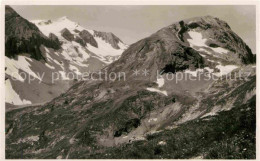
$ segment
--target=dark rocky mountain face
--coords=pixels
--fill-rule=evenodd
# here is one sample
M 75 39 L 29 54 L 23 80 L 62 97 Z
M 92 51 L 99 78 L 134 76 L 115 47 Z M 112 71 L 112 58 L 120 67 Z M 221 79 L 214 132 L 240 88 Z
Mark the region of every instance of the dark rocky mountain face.
M 24 108 L 6 113 L 6 158 L 21 158 L 21 152 L 23 158 L 131 158 L 172 158 L 177 159 L 198 158 L 255 158 L 255 106 L 256 76 L 254 66 L 249 64 L 254 62 L 253 55 L 246 45 L 230 28 L 225 22 L 213 17 L 207 16 L 178 22 L 162 29 L 148 37 L 133 44 L 126 50 L 118 60 L 102 70 L 110 72 L 126 72 L 126 80 L 111 81 L 107 80 L 93 80 L 81 81 L 72 86 L 68 91 L 44 105 Z M 168 73 L 173 73 L 175 77 L 179 73 L 183 73 L 197 77 L 189 74 L 196 70 L 201 70 L 206 73 L 216 74 L 218 79 L 210 79 L 182 80 L 176 82 L 177 78 L 172 80 L 166 79 Z M 229 71 L 231 79 L 222 79 L 226 73 L 217 76 L 218 70 Z M 141 72 L 146 69 L 150 71 L 147 76 L 140 72 L 137 78 L 132 72 L 137 70 Z M 243 150 L 243 154 L 239 153 Z
M 31 57 L 36 59 L 37 60 L 44 59 L 44 58 L 41 53 L 40 48 L 41 44 L 51 48 L 58 49 L 60 48 L 60 43 L 57 39 L 53 41 L 53 35 L 49 38 L 42 34 L 38 27 L 36 26 L 32 23 L 22 17 L 13 10 L 10 6 L 6 6 L 5 11 L 6 9 L 5 20 L 5 55 L 9 57 L 15 57 L 15 55 L 22 53 L 28 53 L 32 56 Z
M 120 49 L 120 47 L 118 45 L 119 42 L 122 42 L 119 38 L 112 33 L 110 32 L 106 32 L 94 31 L 94 36 L 102 38 L 104 40 L 110 44 L 112 44 L 110 45 L 116 49 Z
M 93 36 L 94 35 L 92 35 L 86 30 L 82 30 L 84 31 L 79 32 L 79 36 L 82 38 L 86 45 L 86 43 L 88 43 L 95 47 L 98 47 L 98 45 L 96 41 Z
M 65 39 L 69 41 L 73 41 L 74 39 L 74 35 L 72 34 L 71 33 L 67 28 L 64 28 L 61 32 L 61 34 Z

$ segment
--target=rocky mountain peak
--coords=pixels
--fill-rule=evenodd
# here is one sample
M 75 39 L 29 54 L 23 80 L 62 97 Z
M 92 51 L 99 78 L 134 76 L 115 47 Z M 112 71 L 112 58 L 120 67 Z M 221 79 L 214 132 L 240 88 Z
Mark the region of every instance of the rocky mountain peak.
M 103 40 L 111 44 L 112 47 L 116 49 L 120 49 L 119 45 L 118 44 L 120 41 L 122 44 L 122 41 L 116 36 L 112 33 L 110 32 L 106 32 L 94 31 L 94 36 L 102 38 Z
M 206 16 L 202 17 L 198 17 L 180 21 L 161 29 L 149 37 L 143 39 L 133 44 L 124 52 L 119 60 L 109 67 L 110 70 L 115 71 L 123 70 L 124 71 L 130 71 L 130 69 L 151 69 L 153 74 L 157 70 L 174 73 L 178 71 L 183 71 L 187 69 L 194 70 L 198 68 L 208 67 L 215 71 L 217 65 L 226 65 L 230 64 L 241 65 L 255 62 L 254 57 L 250 49 L 237 34 L 234 33 L 226 22 L 211 16 Z
M 98 46 L 98 45 L 92 34 L 90 34 L 90 32 L 86 30 L 81 30 L 83 31 L 79 32 L 79 36 L 82 38 L 86 45 L 86 43 L 88 43 L 97 48 Z

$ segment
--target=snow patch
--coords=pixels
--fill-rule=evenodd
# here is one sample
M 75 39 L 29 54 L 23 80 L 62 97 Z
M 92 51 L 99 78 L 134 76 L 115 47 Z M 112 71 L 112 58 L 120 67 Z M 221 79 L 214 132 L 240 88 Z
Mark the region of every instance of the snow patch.
M 6 94 L 5 98 L 5 102 L 7 102 L 14 105 L 20 105 L 31 104 L 31 101 L 25 99 L 21 99 L 20 97 L 13 88 L 11 83 L 9 79 L 5 81 L 5 94 Z
M 156 83 L 157 83 L 159 88 L 163 86 L 165 82 L 164 78 L 161 76 L 157 77 L 157 79 Z
M 219 47 L 215 48 L 208 46 L 206 44 L 207 39 L 205 39 L 203 38 L 201 33 L 193 31 L 189 31 L 188 33 L 191 38 L 192 39 L 187 39 L 187 40 L 190 44 L 191 47 L 204 47 L 209 48 L 215 52 L 221 54 L 226 54 L 230 51 L 223 48 Z M 208 53 L 211 53 L 207 51 L 208 50 L 203 49 L 199 49 L 200 51 L 204 51 Z
M 152 92 L 155 92 L 163 94 L 166 96 L 168 96 L 167 91 L 164 90 L 164 91 L 154 88 L 148 88 L 146 89 Z
M 153 121 L 155 122 L 159 119 L 155 118 L 151 118 L 147 121 L 150 122 L 152 122 Z
M 98 37 L 94 37 L 96 41 L 98 44 L 98 48 L 95 47 L 89 44 L 87 45 L 87 49 L 96 54 L 99 56 L 117 56 L 121 55 L 124 50 L 125 49 L 117 49 L 113 48 L 110 44 L 105 42 L 102 38 Z
M 21 70 L 38 79 L 41 80 L 41 78 L 31 70 L 31 64 L 27 61 L 33 61 L 32 59 L 24 56 L 17 56 L 17 60 L 8 58 L 9 57 L 5 57 L 5 64 L 7 68 L 8 69 L 4 72 L 7 74 L 20 81 L 24 82 L 24 80 L 19 74 L 19 70 Z
M 166 142 L 165 141 L 162 141 L 158 142 L 158 145 L 166 145 Z
M 214 75 L 219 77 L 225 75 L 229 74 L 231 72 L 235 69 L 239 67 L 235 65 L 227 65 L 225 66 L 221 65 L 217 65 L 216 68 L 217 68 L 221 71 L 217 73 L 213 73 Z
M 55 69 L 55 67 L 50 65 L 47 63 L 45 63 L 46 66 L 51 69 Z

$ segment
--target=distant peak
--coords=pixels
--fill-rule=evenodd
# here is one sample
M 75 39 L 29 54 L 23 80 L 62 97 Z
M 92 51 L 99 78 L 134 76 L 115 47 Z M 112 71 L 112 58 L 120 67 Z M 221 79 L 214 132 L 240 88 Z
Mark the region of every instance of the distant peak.
M 58 18 L 58 20 L 68 20 L 70 19 L 66 16 L 65 16 Z

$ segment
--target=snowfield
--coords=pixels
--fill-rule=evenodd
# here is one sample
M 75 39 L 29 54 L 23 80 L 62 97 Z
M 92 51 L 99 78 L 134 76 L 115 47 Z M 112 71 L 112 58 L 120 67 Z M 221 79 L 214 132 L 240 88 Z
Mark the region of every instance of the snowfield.
M 9 57 L 5 57 L 5 65 L 7 69 L 6 69 L 5 73 L 20 81 L 24 82 L 24 81 L 23 77 L 19 75 L 20 74 L 18 73 L 23 71 L 30 75 L 39 80 L 41 80 L 41 78 L 32 70 L 31 69 L 31 64 L 28 62 L 37 61 L 30 58 L 23 56 L 19 56 L 18 55 L 17 60 L 8 58 Z
M 229 74 L 231 72 L 235 69 L 239 67 L 235 65 L 227 65 L 225 66 L 221 65 L 217 65 L 216 68 L 217 68 L 221 71 L 217 73 L 212 73 L 215 75 L 219 77 L 225 75 Z
M 71 55 L 77 53 L 73 47 L 72 46 L 78 47 L 77 48 L 85 60 L 89 57 L 89 53 L 84 49 L 86 49 L 95 54 L 96 54 L 101 61 L 107 64 L 109 64 L 113 62 L 113 60 L 105 58 L 109 56 L 116 57 L 114 56 L 119 57 L 122 53 L 128 46 L 124 44 L 121 42 L 117 43 L 120 48 L 121 49 L 116 49 L 112 47 L 109 43 L 105 42 L 101 37 L 94 36 L 94 31 L 89 29 L 87 29 L 81 26 L 77 23 L 70 20 L 65 16 L 63 17 L 49 22 L 46 20 L 33 20 L 31 21 L 47 36 L 51 33 L 53 33 L 58 37 L 60 41 L 65 42 L 62 46 L 62 48 L 66 50 L 70 50 L 71 51 L 66 51 L 67 54 L 63 55 L 69 60 L 70 60 Z M 64 28 L 67 28 L 74 36 L 78 36 L 78 33 L 75 32 L 75 30 L 82 31 L 82 30 L 86 30 L 93 36 L 96 41 L 99 47 L 95 47 L 90 44 L 86 44 L 88 45 L 84 48 L 78 43 L 74 41 L 70 42 L 71 41 L 68 41 L 62 37 L 61 32 Z M 81 57 L 78 61 L 83 59 Z
M 32 20 L 31 22 L 35 24 L 40 30 L 41 32 L 47 36 L 49 36 L 50 33 L 54 33 L 56 36 L 61 37 L 62 37 L 60 31 L 66 28 L 73 34 L 75 34 L 74 29 L 76 29 L 80 31 L 82 31 L 84 28 L 79 25 L 78 23 L 71 21 L 70 21 L 66 16 L 59 18 L 53 21 L 53 20 L 48 24 L 44 24 L 48 22 L 48 20 Z M 93 30 L 89 30 L 85 29 L 91 33 L 94 33 Z
M 230 51 L 220 47 L 214 48 L 207 45 L 206 44 L 207 39 L 204 39 L 201 33 L 193 31 L 189 31 L 188 33 L 191 38 L 192 39 L 188 39 L 186 40 L 190 43 L 190 47 L 203 47 L 208 48 L 212 50 L 217 53 L 222 54 L 226 54 Z M 213 54 L 212 53 L 202 48 L 200 48 L 199 51 L 203 51 L 209 54 Z

